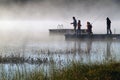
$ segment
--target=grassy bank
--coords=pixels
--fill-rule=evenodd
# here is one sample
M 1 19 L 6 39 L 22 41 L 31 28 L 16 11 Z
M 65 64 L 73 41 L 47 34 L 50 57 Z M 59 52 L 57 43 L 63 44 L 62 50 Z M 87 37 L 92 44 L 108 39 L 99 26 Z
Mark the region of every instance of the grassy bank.
M 85 64 L 75 63 L 73 62 L 72 64 L 60 70 L 52 68 L 50 71 L 50 76 L 49 76 L 45 74 L 44 76 L 43 72 L 42 72 L 38 70 L 33 70 L 33 71 L 29 73 L 22 71 L 22 73 L 21 73 L 18 71 L 17 70 L 15 74 L 14 72 L 15 75 L 11 78 L 8 79 L 15 80 L 120 80 L 120 63 L 116 62 L 109 63 L 103 64 L 89 64 L 91 65 Z M 5 78 L 5 75 L 3 75 L 0 80 L 8 80 L 6 76 Z M 3 71 L 2 74 L 4 73 Z
M 52 79 L 53 80 L 120 80 L 120 63 L 113 62 L 115 63 L 101 64 L 95 64 L 91 65 L 83 64 L 84 65 L 77 63 L 78 64 L 74 63 L 72 64 L 73 65 L 67 68 L 62 69 L 64 70 L 58 71 L 51 77 Z

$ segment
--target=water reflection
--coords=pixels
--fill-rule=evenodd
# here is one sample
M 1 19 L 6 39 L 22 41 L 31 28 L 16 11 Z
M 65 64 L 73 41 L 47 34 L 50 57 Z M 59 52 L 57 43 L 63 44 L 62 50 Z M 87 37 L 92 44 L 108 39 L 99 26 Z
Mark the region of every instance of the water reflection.
M 111 47 L 112 41 L 107 41 L 106 54 L 105 58 L 107 59 L 105 60 L 109 60 L 110 59 L 112 55 L 111 54 Z
M 92 47 L 92 40 L 88 40 L 86 41 L 87 47 L 87 52 L 85 53 L 90 54 Z
M 6 57 L 12 55 L 21 56 L 19 57 L 29 58 L 33 59 L 37 61 L 36 59 L 47 59 L 48 61 L 49 62 L 53 60 L 56 63 L 65 64 L 69 62 L 67 61 L 80 61 L 84 63 L 93 62 L 91 63 L 98 62 L 103 62 L 105 60 L 109 60 L 114 57 L 115 58 L 119 60 L 119 59 L 120 58 L 115 55 L 119 55 L 120 49 L 119 51 L 120 43 L 120 42 L 115 40 L 93 40 L 89 39 L 85 40 L 78 40 L 80 39 L 70 40 L 58 39 L 58 35 L 56 40 L 56 36 L 53 37 L 48 39 L 52 39 L 55 41 L 45 42 L 40 42 L 28 41 L 27 44 L 21 45 L 10 45 L 8 44 L 0 45 L 0 52 L 1 52 L 0 56 Z M 24 46 L 26 47 L 23 47 Z
M 89 39 L 83 40 L 78 39 L 70 40 L 65 40 L 63 36 L 58 36 L 54 35 L 56 36 L 49 36 L 48 38 L 49 40 L 42 41 L 38 41 L 30 40 L 26 42 L 28 43 L 23 42 L 17 43 L 12 43 L 12 42 L 5 44 L 6 43 L 2 44 L 1 42 L 0 49 L 0 59 L 2 59 L 1 57 L 6 57 L 6 59 L 8 59 L 7 57 L 11 56 L 12 55 L 22 58 L 20 57 L 23 57 L 31 60 L 38 61 L 37 59 L 47 60 L 47 64 L 45 61 L 43 63 L 39 64 L 25 63 L 19 65 L 23 65 L 25 66 L 23 67 L 21 67 L 19 66 L 19 68 L 23 68 L 29 66 L 31 66 L 30 69 L 36 68 L 37 69 L 41 69 L 41 68 L 45 71 L 43 72 L 48 72 L 52 66 L 52 69 L 55 65 L 57 69 L 58 68 L 61 68 L 69 64 L 71 64 L 72 61 L 79 61 L 82 63 L 101 63 L 105 61 L 108 61 L 112 59 L 120 61 L 120 57 L 119 59 L 120 53 L 120 48 L 119 50 L 120 45 L 120 41 L 118 40 L 93 40 Z M 7 67 L 6 71 L 10 65 L 13 69 L 14 71 L 15 67 L 8 64 L 14 64 L 12 63 L 7 63 L 9 62 L 0 65 L 0 66 L 4 67 L 8 66 Z
M 71 43 L 74 42 L 74 52 L 75 54 L 73 55 L 74 57 L 73 61 L 74 60 L 76 59 L 75 57 L 77 56 L 77 60 L 79 60 L 84 63 L 88 63 L 91 62 L 89 63 L 99 62 L 108 61 L 114 59 L 119 59 L 114 56 L 117 55 L 118 55 L 120 51 L 118 48 L 120 47 L 119 45 L 120 43 L 118 40 L 93 40 L 87 39 L 89 40 L 69 40 Z M 117 48 L 114 48 L 115 47 Z

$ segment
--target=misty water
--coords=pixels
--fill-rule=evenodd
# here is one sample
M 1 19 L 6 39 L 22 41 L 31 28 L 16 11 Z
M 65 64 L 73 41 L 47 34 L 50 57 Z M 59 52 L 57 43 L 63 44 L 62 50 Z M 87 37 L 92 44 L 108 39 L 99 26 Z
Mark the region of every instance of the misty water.
M 4 75 L 3 74 L 11 80 L 10 77 L 12 75 L 16 75 L 13 73 L 20 72 L 31 72 L 35 70 L 41 70 L 44 72 L 49 72 L 52 67 L 61 69 L 62 68 L 67 66 L 73 62 L 75 62 L 79 61 L 80 63 L 87 64 L 91 64 L 108 62 L 112 60 L 116 61 L 120 61 L 120 40 L 115 39 L 111 40 L 80 40 L 78 39 L 66 40 L 64 35 L 53 34 L 49 34 L 49 33 L 48 29 L 53 28 L 51 29 L 57 28 L 58 23 L 59 24 L 64 26 L 61 28 L 73 28 L 73 26 L 69 24 L 72 22 L 72 17 L 75 16 L 77 20 L 81 19 L 82 29 L 86 29 L 86 22 L 88 21 L 92 23 L 93 27 L 93 33 L 98 33 L 106 34 L 106 17 L 110 18 L 112 22 L 111 27 L 113 33 L 120 34 L 120 26 L 119 28 L 120 22 L 119 18 L 120 16 L 120 9 L 119 11 L 120 5 L 120 1 L 118 0 L 103 0 L 105 1 L 99 0 L 0 0 L 0 54 L 0 77 Z M 11 58 L 14 62 L 10 61 Z M 16 63 L 19 62 L 21 63 Z
M 112 60 L 119 61 L 120 61 L 120 48 L 120 40 L 115 39 L 109 40 L 93 40 L 87 39 L 83 40 L 77 39 L 65 39 L 65 36 L 62 34 L 51 34 L 48 32 L 38 32 L 33 34 L 31 33 L 28 34 L 20 33 L 13 34 L 14 33 L 14 31 L 12 36 L 10 33 L 8 34 L 4 34 L 3 38 L 1 38 L 0 45 L 0 57 L 5 57 L 14 56 L 23 57 L 27 59 L 34 59 L 32 60 L 40 59 L 45 60 L 47 61 L 38 64 L 34 63 L 24 63 L 24 62 L 19 64 L 13 63 L 1 63 L 0 66 L 2 68 L 0 72 L 4 71 L 9 72 L 9 70 L 13 71 L 18 70 L 23 71 L 30 72 L 35 69 L 36 70 L 42 70 L 45 72 L 50 70 L 50 67 L 54 64 L 58 68 L 62 68 L 70 64 L 74 61 L 74 62 L 78 61 L 81 63 L 86 64 L 102 63 L 107 62 Z M 9 35 L 9 38 L 8 36 Z
M 51 29 L 61 28 L 57 26 L 59 22 L 46 22 L 42 23 L 39 21 L 24 21 L 20 22 L 12 21 L 14 22 L 9 22 L 1 23 L 0 25 L 4 27 L 0 27 L 0 60 L 1 64 L 0 65 L 0 71 L 1 75 L 0 76 L 3 74 L 9 77 L 10 76 L 14 75 L 17 71 L 21 73 L 28 73 L 28 74 L 33 71 L 40 70 L 46 74 L 46 72 L 49 73 L 51 69 L 55 68 L 60 69 L 69 65 L 73 62 L 78 62 L 85 64 L 91 64 L 108 62 L 112 60 L 119 61 L 120 51 L 119 46 L 120 48 L 120 40 L 115 39 L 111 40 L 91 40 L 69 39 L 71 40 L 65 39 L 65 38 L 64 34 L 49 34 L 49 29 L 53 28 Z M 105 34 L 106 32 L 106 27 L 105 22 L 101 21 L 97 21 L 93 26 L 93 32 L 96 33 L 100 33 Z M 119 34 L 119 21 L 113 21 L 112 25 L 112 29 L 113 33 Z M 64 23 L 62 28 L 73 28 L 71 24 L 66 22 L 66 26 Z M 86 26 L 84 22 L 81 29 L 86 29 Z

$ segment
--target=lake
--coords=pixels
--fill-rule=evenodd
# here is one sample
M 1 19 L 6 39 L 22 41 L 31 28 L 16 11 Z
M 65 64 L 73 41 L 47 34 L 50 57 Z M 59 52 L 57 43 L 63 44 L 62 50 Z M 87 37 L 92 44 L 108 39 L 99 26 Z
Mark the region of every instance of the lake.
M 46 33 L 39 33 L 40 34 L 40 37 L 37 33 L 35 36 L 35 34 L 27 36 L 18 36 L 18 34 L 13 34 L 17 36 L 7 38 L 3 38 L 4 40 L 1 39 L 0 44 L 0 60 L 1 62 L 0 67 L 2 68 L 0 72 L 2 72 L 2 70 L 6 72 L 9 72 L 9 70 L 14 71 L 19 70 L 21 71 L 26 70 L 26 72 L 29 72 L 33 70 L 34 69 L 40 69 L 44 71 L 44 72 L 48 72 L 53 64 L 58 68 L 62 68 L 74 61 L 74 62 L 78 61 L 84 64 L 86 64 L 93 63 L 91 64 L 98 63 L 102 63 L 107 62 L 112 60 L 119 61 L 120 59 L 120 48 L 120 40 L 92 40 L 88 39 L 84 40 L 75 39 L 67 40 L 65 39 L 64 35 L 58 35 Z M 41 36 L 41 34 L 42 34 L 44 35 Z M 5 73 L 8 74 L 9 76 L 9 73 Z

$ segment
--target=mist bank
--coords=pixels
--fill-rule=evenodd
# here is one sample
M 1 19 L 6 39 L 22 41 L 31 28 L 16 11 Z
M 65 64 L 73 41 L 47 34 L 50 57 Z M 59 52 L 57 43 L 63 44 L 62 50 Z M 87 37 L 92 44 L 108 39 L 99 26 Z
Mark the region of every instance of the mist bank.
M 49 19 L 56 20 L 63 20 L 68 19 L 73 16 L 79 17 L 85 19 L 93 19 L 99 16 L 102 18 L 104 18 L 108 16 L 113 19 L 118 19 L 120 13 L 119 10 L 120 5 L 120 1 L 116 0 L 84 0 L 1 0 L 0 2 L 1 16 L 0 14 L 1 19 L 3 19 L 12 20 L 10 19 L 17 20 L 21 19 L 24 20 L 30 20 L 35 19 L 40 20 L 38 19 L 43 20 Z
M 19 32 L 19 34 L 29 32 L 29 34 L 34 32 L 35 33 L 44 32 L 48 32 L 48 29 L 55 28 L 57 28 L 58 23 L 59 24 L 63 24 L 63 28 L 73 28 L 73 26 L 69 24 L 72 22 L 72 17 L 74 16 L 78 19 L 76 20 L 80 19 L 82 23 L 82 28 L 85 29 L 86 29 L 86 22 L 89 21 L 93 24 L 93 31 L 96 33 L 106 33 L 106 17 L 108 17 L 111 19 L 112 23 L 112 30 L 116 29 L 116 33 L 119 33 L 119 28 L 118 26 L 120 25 L 119 21 L 120 13 L 119 9 L 120 5 L 119 6 L 120 2 L 119 0 L 79 0 L 0 0 L 0 30 L 2 33 L 6 33 L 8 34 L 14 32 Z

